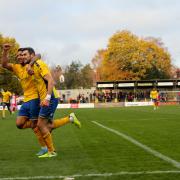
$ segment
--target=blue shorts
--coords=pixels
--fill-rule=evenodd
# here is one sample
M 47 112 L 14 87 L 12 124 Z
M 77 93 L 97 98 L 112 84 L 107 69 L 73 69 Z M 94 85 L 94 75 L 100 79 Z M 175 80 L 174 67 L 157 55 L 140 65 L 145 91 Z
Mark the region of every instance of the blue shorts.
M 27 102 L 24 102 L 21 107 L 19 111 L 18 116 L 25 116 L 29 118 L 31 120 L 37 120 L 38 118 L 40 107 L 40 100 L 38 99 L 34 99 Z
M 157 99 L 152 99 L 152 100 L 154 103 L 157 102 Z
M 50 101 L 50 105 L 48 106 L 44 106 L 40 108 L 39 117 L 47 119 L 48 121 L 52 121 L 54 116 L 54 114 L 56 110 L 58 103 L 58 98 L 56 98 L 53 96 L 52 96 Z

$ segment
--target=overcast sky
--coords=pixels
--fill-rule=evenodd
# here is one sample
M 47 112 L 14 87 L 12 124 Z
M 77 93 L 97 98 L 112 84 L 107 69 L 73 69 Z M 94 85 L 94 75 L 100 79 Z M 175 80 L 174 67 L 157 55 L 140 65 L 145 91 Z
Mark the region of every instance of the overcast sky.
M 80 60 L 83 64 L 90 63 L 97 50 L 106 47 L 109 38 L 117 31 L 126 29 L 141 37 L 151 36 L 162 39 L 172 56 L 173 62 L 176 65 L 180 66 L 180 0 L 0 0 L 0 32 L 4 36 L 9 36 L 14 37 L 21 46 L 32 46 L 37 52 L 42 53 L 49 62 L 62 65 L 70 64 L 72 60 Z

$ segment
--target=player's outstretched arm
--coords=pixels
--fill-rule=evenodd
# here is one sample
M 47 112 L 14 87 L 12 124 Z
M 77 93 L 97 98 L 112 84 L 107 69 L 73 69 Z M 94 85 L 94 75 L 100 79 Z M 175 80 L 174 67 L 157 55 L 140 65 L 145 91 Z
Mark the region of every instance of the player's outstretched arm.
M 8 54 L 11 47 L 9 44 L 4 44 L 3 47 L 3 51 L 1 61 L 2 67 L 12 71 L 12 67 L 11 64 L 8 63 Z

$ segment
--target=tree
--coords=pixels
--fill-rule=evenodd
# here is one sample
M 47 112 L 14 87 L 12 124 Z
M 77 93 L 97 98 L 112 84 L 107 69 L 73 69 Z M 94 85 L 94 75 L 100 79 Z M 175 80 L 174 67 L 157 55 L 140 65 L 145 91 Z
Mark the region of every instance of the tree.
M 164 48 L 163 43 L 158 39 L 152 38 L 145 38 L 147 39 L 140 38 L 128 31 L 122 31 L 114 34 L 109 40 L 108 46 L 103 55 L 103 59 L 100 68 L 100 75 L 102 78 L 102 80 L 132 80 L 155 79 L 160 79 L 169 78 L 170 76 L 171 63 L 171 59 L 169 54 L 166 48 Z
M 81 70 L 81 78 L 80 83 L 81 81 L 81 86 L 84 88 L 88 88 L 92 87 L 93 83 L 93 70 L 90 65 L 91 64 L 88 64 L 84 66 Z
M 1 64 L 0 65 L 0 88 L 4 88 L 9 90 L 18 94 L 22 94 L 22 89 L 20 84 L 16 77 L 16 79 L 15 80 L 13 73 L 1 67 Z M 3 44 L 8 43 L 12 46 L 11 47 L 9 54 L 9 62 L 12 63 L 17 63 L 16 60 L 16 54 L 19 47 L 19 45 L 14 38 L 7 37 L 3 37 L 0 33 L 0 60 L 2 57 L 2 48 Z M 1 63 L 1 60 L 0 62 Z
M 81 64 L 78 60 L 78 62 L 74 61 L 72 61 L 72 63 L 68 66 L 66 67 L 64 75 L 65 77 L 65 81 L 66 87 L 67 89 L 71 89 L 80 88 L 81 86 L 80 79 L 81 81 L 81 76 L 80 69 L 82 65 Z
M 100 50 L 98 50 L 95 56 L 92 60 L 91 63 L 92 61 L 93 71 L 93 83 L 95 84 L 96 82 L 101 80 L 103 78 L 99 75 L 101 75 L 101 68 L 102 62 L 104 58 L 104 53 L 105 55 L 106 50 L 102 49 Z
M 90 65 L 91 64 L 87 64 L 83 66 L 79 61 L 72 61 L 72 63 L 70 65 L 66 66 L 65 71 L 63 74 L 65 79 L 65 82 L 60 84 L 58 80 L 58 89 L 75 89 L 84 88 L 88 88 L 92 87 L 93 83 L 93 70 Z
M 19 45 L 14 38 L 7 37 L 3 37 L 0 33 L 0 48 L 1 46 L 0 51 L 0 59 L 2 56 L 2 48 L 3 44 L 7 43 L 11 45 L 11 48 L 9 52 L 9 62 L 13 63 L 17 63 L 16 60 L 16 54 L 19 47 Z

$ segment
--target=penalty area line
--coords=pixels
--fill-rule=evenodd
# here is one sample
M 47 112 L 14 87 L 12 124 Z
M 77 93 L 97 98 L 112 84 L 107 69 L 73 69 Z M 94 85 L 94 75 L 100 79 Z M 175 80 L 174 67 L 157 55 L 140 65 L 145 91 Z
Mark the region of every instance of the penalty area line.
M 61 179 L 68 180 L 72 179 L 72 180 L 79 177 L 108 177 L 115 176 L 132 175 L 145 175 L 162 174 L 180 174 L 180 171 L 174 170 L 168 170 L 166 171 L 143 171 L 131 172 L 125 171 L 114 173 L 96 173 L 92 174 L 94 173 L 88 174 L 78 174 L 66 176 L 37 176 L 21 177 L 14 177 L 0 178 L 0 180 L 27 180 L 36 179 L 34 180 L 39 179 Z
M 90 121 L 100 127 L 105 129 L 117 135 L 139 147 L 143 149 L 147 152 L 165 161 L 169 163 L 175 167 L 179 169 L 180 169 L 180 163 L 173 159 L 169 157 L 164 155 L 157 151 L 152 149 L 149 147 L 143 144 L 131 137 L 121 132 L 108 127 L 101 124 L 95 121 Z

